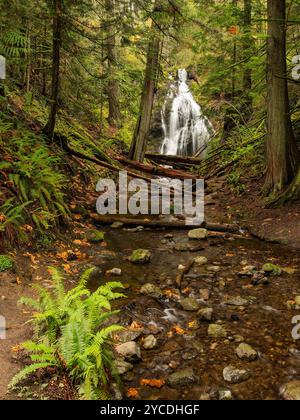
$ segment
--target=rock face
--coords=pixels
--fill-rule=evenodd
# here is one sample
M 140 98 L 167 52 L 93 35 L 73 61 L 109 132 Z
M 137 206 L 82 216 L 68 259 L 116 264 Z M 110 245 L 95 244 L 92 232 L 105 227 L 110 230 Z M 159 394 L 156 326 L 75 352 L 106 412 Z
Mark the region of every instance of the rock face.
M 253 361 L 257 360 L 258 356 L 258 354 L 256 350 L 254 349 L 249 345 L 245 343 L 242 343 L 237 347 L 236 352 L 237 356 L 242 360 Z
M 163 295 L 162 291 L 156 285 L 149 283 L 147 283 L 141 288 L 140 293 L 146 295 L 150 296 L 156 299 L 158 299 L 162 297 Z
M 182 308 L 187 311 L 196 311 L 199 309 L 199 305 L 196 299 L 192 298 L 184 298 L 186 299 L 182 299 L 180 303 L 181 303 Z
M 141 352 L 140 347 L 136 342 L 132 341 L 130 342 L 124 343 L 117 346 L 116 349 L 117 353 L 124 357 L 127 362 L 137 362 L 142 359 L 141 358 Z
M 192 368 L 186 368 L 181 370 L 180 370 L 170 375 L 167 380 L 167 384 L 171 387 L 175 387 L 187 385 L 195 382 L 197 379 Z
M 157 345 L 157 340 L 154 335 L 150 335 L 146 337 L 143 343 L 143 348 L 146 349 L 150 350 L 155 348 Z
M 225 381 L 233 384 L 237 384 L 248 380 L 251 376 L 250 372 L 246 370 L 236 368 L 232 366 L 227 366 L 223 371 L 223 377 Z
M 189 239 L 194 240 L 202 240 L 207 239 L 208 235 L 208 231 L 205 229 L 199 228 L 201 229 L 196 229 L 189 231 L 188 235 Z
M 150 251 L 145 249 L 138 249 L 134 251 L 133 252 L 129 260 L 133 263 L 136 264 L 145 264 L 150 262 L 152 255 Z
M 221 325 L 217 324 L 211 324 L 208 329 L 208 333 L 209 337 L 214 338 L 226 338 L 227 336 L 227 331 L 225 327 Z
M 281 390 L 282 397 L 286 400 L 300 401 L 300 380 L 294 380 L 284 385 Z

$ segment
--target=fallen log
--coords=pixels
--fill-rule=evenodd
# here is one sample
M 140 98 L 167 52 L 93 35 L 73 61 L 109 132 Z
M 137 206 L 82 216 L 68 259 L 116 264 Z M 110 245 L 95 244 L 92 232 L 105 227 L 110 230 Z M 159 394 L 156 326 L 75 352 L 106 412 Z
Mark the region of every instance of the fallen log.
M 196 165 L 201 164 L 202 160 L 203 159 L 198 158 L 190 157 L 170 156 L 151 153 L 146 153 L 146 158 L 154 161 L 155 162 L 167 162 L 170 164 L 176 163 L 190 165 Z
M 94 222 L 104 225 L 110 225 L 116 222 L 122 223 L 126 226 L 131 226 L 135 227 L 140 226 L 152 228 L 164 228 L 173 229 L 190 230 L 200 228 L 206 228 L 208 231 L 224 233 L 239 233 L 240 230 L 238 226 L 234 225 L 213 223 L 205 222 L 199 225 L 187 225 L 184 221 L 180 220 L 167 220 L 144 218 L 133 218 L 127 217 L 120 215 L 107 215 L 103 216 L 98 214 L 91 214 L 90 217 Z

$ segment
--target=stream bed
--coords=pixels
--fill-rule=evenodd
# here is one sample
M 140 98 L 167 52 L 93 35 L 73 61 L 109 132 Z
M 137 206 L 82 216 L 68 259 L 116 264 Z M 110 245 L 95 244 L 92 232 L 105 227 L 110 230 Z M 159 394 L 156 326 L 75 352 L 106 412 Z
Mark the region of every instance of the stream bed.
M 299 252 L 285 246 L 266 243 L 250 239 L 211 239 L 204 241 L 189 241 L 187 232 L 156 230 L 133 231 L 122 229 L 117 230 L 107 229 L 106 234 L 107 247 L 94 253 L 94 263 L 104 272 L 116 268 L 123 270 L 121 276 L 105 275 L 105 281 L 123 281 L 126 297 L 116 304 L 121 311 L 115 320 L 127 328 L 123 341 L 135 341 L 141 349 L 141 360 L 134 362 L 123 375 L 123 397 L 130 396 L 130 390 L 134 390 L 134 397 L 138 399 L 194 400 L 225 399 L 278 399 L 283 385 L 300 379 L 300 342 L 292 338 L 292 318 L 300 313 L 300 309 L 287 303 L 300 295 Z M 250 269 L 259 271 L 266 262 L 288 269 L 279 275 L 271 275 L 262 282 L 254 282 L 251 276 L 241 276 L 241 272 Z M 150 263 L 136 265 L 127 260 L 133 251 L 140 248 L 151 250 L 152 256 Z M 223 371 L 227 366 L 248 373 L 234 383 L 225 381 Z M 176 282 L 176 277 L 192 258 L 202 257 L 184 278 L 179 291 Z M 242 343 L 249 344 L 257 356 L 251 360 L 237 356 L 236 349 Z M 190 242 L 203 243 L 203 250 L 195 252 L 188 251 Z M 154 348 L 144 349 L 145 337 L 155 336 Z M 143 380 L 159 380 L 159 388 L 143 383 Z M 95 278 L 89 283 L 92 289 L 99 287 L 99 279 Z M 141 288 L 146 284 L 151 284 L 145 290 L 141 294 Z

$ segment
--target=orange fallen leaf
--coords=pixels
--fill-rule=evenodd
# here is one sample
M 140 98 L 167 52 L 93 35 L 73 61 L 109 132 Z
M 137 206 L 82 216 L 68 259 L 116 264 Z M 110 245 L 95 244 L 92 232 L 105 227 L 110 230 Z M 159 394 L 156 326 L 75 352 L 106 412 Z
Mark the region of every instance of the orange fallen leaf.
M 184 294 L 189 295 L 191 291 L 190 290 L 188 287 L 184 289 L 183 292 Z
M 165 380 L 161 379 L 142 379 L 140 382 L 141 386 L 149 386 L 155 388 L 162 388 L 165 384 Z
M 187 332 L 179 326 L 174 326 L 173 329 L 174 332 L 180 335 L 183 335 Z
M 18 353 L 22 351 L 23 347 L 20 345 L 16 345 L 11 347 L 11 352 L 14 353 Z
M 139 323 L 137 321 L 133 321 L 131 325 L 130 324 L 130 329 L 140 329 L 144 327 Z
M 138 389 L 134 388 L 129 388 L 127 392 L 127 397 L 130 398 L 135 398 L 137 397 L 139 393 Z

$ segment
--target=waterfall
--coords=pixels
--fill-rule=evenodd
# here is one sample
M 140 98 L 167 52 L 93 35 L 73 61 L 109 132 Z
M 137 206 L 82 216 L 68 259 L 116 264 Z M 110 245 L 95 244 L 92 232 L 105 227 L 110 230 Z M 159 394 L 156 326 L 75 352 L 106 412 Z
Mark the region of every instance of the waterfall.
M 189 156 L 193 156 L 200 150 L 202 151 L 201 155 L 203 156 L 205 149 L 214 133 L 213 127 L 208 118 L 203 115 L 201 108 L 195 101 L 187 83 L 188 81 L 188 72 L 184 69 L 178 70 L 178 81 L 172 84 L 165 103 L 161 113 L 162 119 L 162 126 L 164 134 L 164 140 L 159 153 L 166 155 Z M 170 105 L 170 109 L 168 113 L 168 102 Z

